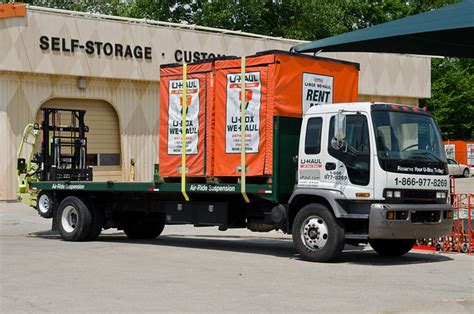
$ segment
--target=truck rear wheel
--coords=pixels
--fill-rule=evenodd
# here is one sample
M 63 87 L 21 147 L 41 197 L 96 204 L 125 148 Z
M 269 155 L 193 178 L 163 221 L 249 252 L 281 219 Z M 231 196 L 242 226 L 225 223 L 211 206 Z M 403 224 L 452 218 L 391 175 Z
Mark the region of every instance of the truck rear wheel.
M 104 210 L 100 208 L 95 207 L 91 202 L 88 202 L 87 205 L 90 211 L 92 216 L 92 220 L 91 229 L 89 233 L 85 239 L 87 241 L 93 241 L 97 240 L 101 232 L 104 225 L 105 215 Z
M 165 223 L 165 219 L 163 214 L 152 213 L 148 214 L 135 214 L 128 216 L 126 221 L 123 227 L 124 232 L 128 238 L 133 239 L 154 239 L 160 235 L 164 228 Z
M 318 204 L 310 204 L 303 207 L 297 214 L 293 223 L 292 234 L 294 246 L 304 259 L 316 262 L 325 262 L 330 261 L 337 257 L 341 252 L 345 244 L 344 235 L 344 229 L 331 212 L 324 205 Z
M 409 252 L 415 244 L 415 240 L 407 239 L 373 239 L 368 242 L 374 250 L 381 256 L 389 256 L 393 257 L 397 256 L 401 256 Z
M 80 198 L 73 196 L 69 196 L 62 201 L 60 205 L 57 213 L 59 232 L 62 238 L 67 241 L 82 241 L 87 239 L 87 237 L 90 233 L 92 226 L 92 217 L 91 212 L 84 202 Z

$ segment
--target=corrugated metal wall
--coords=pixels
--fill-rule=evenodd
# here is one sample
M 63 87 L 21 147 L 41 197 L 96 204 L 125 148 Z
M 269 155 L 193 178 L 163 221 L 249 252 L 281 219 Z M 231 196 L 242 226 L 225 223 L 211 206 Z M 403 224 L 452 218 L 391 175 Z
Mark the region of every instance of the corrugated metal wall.
M 418 98 L 408 97 L 386 96 L 378 95 L 367 95 L 359 94 L 358 99 L 359 101 L 364 102 L 383 102 L 408 105 L 417 106 L 418 106 L 419 99 Z
M 37 113 L 42 104 L 51 99 L 58 98 L 81 99 L 93 99 L 102 100 L 108 103 L 114 108 L 118 115 L 120 129 L 122 150 L 122 167 L 125 179 L 130 171 L 130 159 L 135 159 L 135 181 L 148 181 L 152 179 L 153 165 L 158 160 L 157 137 L 158 120 L 159 82 L 153 82 L 95 79 L 86 79 L 86 89 L 82 90 L 78 89 L 76 78 L 61 76 L 24 74 L 0 71 L 0 142 L 5 144 L 6 149 L 0 150 L 0 161 L 2 166 L 0 173 L 0 199 L 15 199 L 16 187 L 16 155 L 24 126 L 28 123 L 34 121 Z

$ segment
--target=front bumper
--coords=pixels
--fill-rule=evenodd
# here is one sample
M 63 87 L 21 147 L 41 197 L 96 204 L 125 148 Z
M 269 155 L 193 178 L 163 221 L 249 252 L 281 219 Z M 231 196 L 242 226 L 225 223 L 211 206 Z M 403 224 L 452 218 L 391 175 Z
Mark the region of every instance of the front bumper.
M 374 239 L 409 239 L 432 238 L 440 237 L 449 234 L 452 228 L 452 219 L 446 219 L 445 211 L 449 211 L 453 208 L 448 204 L 382 204 L 379 203 L 371 205 L 369 220 L 369 238 Z M 405 220 L 387 220 L 387 211 L 405 211 L 409 213 Z M 439 217 L 436 221 L 424 222 L 417 218 L 425 213 L 426 214 L 433 214 L 436 218 L 439 213 Z

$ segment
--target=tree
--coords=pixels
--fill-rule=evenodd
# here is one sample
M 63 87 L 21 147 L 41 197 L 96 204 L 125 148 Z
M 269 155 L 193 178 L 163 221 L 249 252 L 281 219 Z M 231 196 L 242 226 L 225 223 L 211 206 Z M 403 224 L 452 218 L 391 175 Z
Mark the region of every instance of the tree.
M 199 25 L 209 26 L 255 33 L 271 36 L 280 37 L 309 40 L 331 36 L 346 31 L 345 27 L 339 23 L 343 14 L 343 10 L 338 2 L 293 0 L 280 1 L 264 0 L 215 0 L 202 3 L 201 9 L 194 16 L 194 22 Z
M 78 11 L 96 13 L 110 15 L 123 16 L 125 12 L 126 3 L 120 0 L 83 0 L 79 1 L 69 0 L 26 0 L 25 2 L 33 5 L 61 9 Z
M 124 14 L 128 17 L 140 18 L 144 18 L 168 22 L 193 24 L 193 16 L 200 8 L 202 0 L 134 0 L 127 4 Z
M 446 59 L 434 59 L 432 62 L 432 98 L 426 101 L 427 109 L 433 113 L 440 127 L 444 139 L 474 139 L 474 60 L 470 59 L 444 58 Z

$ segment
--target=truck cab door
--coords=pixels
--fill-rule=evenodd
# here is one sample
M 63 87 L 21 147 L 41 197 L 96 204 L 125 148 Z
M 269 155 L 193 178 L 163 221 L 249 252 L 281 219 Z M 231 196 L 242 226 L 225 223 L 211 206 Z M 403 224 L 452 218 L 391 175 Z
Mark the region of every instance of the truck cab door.
M 318 188 L 320 183 L 322 167 L 322 143 L 323 117 L 319 116 L 315 116 L 303 120 L 302 130 L 300 139 L 298 165 L 298 186 L 301 187 Z
M 329 189 L 341 191 L 348 199 L 368 199 L 373 198 L 373 178 L 371 169 L 373 169 L 373 159 L 371 156 L 371 145 L 368 118 L 365 114 L 361 113 L 355 114 L 346 114 L 345 137 L 342 147 L 336 147 L 331 143 L 335 133 L 334 129 L 336 114 L 327 116 L 328 124 L 326 136 L 327 143 L 323 149 L 324 155 L 322 159 L 324 160 L 323 166 L 321 187 Z

